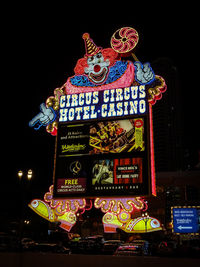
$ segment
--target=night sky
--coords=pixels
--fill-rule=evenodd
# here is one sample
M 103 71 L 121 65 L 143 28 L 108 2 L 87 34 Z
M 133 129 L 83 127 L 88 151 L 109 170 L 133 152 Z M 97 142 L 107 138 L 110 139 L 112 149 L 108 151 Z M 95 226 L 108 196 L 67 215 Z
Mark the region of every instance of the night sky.
M 100 7 L 91 11 L 84 9 L 82 15 L 78 15 L 75 9 L 55 10 L 53 6 L 51 12 L 37 7 L 27 7 L 24 12 L 19 6 L 17 10 L 13 7 L 6 10 L 7 15 L 4 22 L 2 43 L 3 47 L 2 52 L 4 72 L 1 90 L 3 94 L 3 106 L 2 113 L 3 121 L 1 125 L 2 139 L 2 149 L 5 162 L 2 166 L 6 173 L 6 177 L 2 177 L 1 181 L 7 186 L 15 183 L 18 170 L 32 168 L 34 172 L 34 179 L 33 186 L 36 196 L 40 191 L 42 196 L 52 182 L 55 138 L 48 134 L 44 128 L 38 131 L 29 128 L 28 123 L 39 111 L 40 104 L 53 94 L 54 89 L 63 85 L 69 76 L 75 75 L 73 71 L 77 60 L 85 54 L 84 43 L 82 39 L 82 34 L 87 31 L 96 44 L 104 48 L 110 47 L 110 38 L 115 31 L 124 26 L 130 26 L 137 30 L 140 38 L 135 53 L 141 62 L 151 62 L 161 57 L 170 58 L 178 71 L 181 87 L 182 96 L 181 96 L 184 115 L 185 135 L 189 136 L 191 145 L 198 147 L 200 142 L 198 138 L 199 118 L 199 102 L 198 95 L 199 85 L 198 64 L 199 48 L 197 51 L 198 30 L 195 12 L 196 8 L 185 6 L 177 7 L 161 5 L 161 6 L 146 8 L 144 13 L 142 5 L 139 9 L 126 7 L 122 10 L 110 11 Z

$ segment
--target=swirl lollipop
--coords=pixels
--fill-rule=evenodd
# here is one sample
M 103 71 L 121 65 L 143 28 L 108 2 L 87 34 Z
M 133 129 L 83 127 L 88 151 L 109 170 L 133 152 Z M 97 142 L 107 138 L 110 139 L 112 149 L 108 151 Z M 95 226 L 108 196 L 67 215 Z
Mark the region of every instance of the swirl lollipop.
M 138 42 L 139 38 L 139 36 L 136 30 L 130 27 L 125 27 L 116 31 L 111 38 L 111 46 L 113 50 L 120 54 L 124 54 L 122 55 L 125 56 L 129 55 L 132 50 L 134 49 Z

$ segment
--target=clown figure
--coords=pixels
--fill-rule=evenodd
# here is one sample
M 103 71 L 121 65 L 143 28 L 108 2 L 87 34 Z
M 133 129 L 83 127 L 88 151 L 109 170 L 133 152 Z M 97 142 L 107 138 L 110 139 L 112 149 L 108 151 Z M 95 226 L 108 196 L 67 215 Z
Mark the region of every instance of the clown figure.
M 75 74 L 73 77 L 69 77 L 65 86 L 66 94 L 70 94 L 104 90 L 106 89 L 121 88 L 131 86 L 134 80 L 141 84 L 145 84 L 153 81 L 155 75 L 154 74 L 149 64 L 147 63 L 143 66 L 140 62 L 136 62 L 135 65 L 130 61 L 124 61 L 120 60 L 120 55 L 115 51 L 111 48 L 104 49 L 97 46 L 90 37 L 88 33 L 83 34 L 83 39 L 85 43 L 85 47 L 86 53 L 84 57 L 78 60 L 76 65 L 74 69 Z

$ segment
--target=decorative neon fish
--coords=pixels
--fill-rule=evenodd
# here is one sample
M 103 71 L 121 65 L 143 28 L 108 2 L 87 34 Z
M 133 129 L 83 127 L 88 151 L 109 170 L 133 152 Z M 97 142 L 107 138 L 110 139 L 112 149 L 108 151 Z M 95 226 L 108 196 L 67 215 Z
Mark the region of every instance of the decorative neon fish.
M 56 220 L 56 216 L 53 210 L 48 204 L 43 201 L 38 199 L 34 199 L 34 201 L 33 199 L 29 205 L 28 205 L 32 210 L 45 219 L 51 222 L 55 222 Z
M 118 228 L 128 233 L 140 233 L 151 232 L 155 231 L 162 230 L 162 228 L 159 221 L 156 219 L 152 217 L 145 218 L 141 217 L 139 217 L 135 219 L 131 219 L 131 214 L 125 211 L 121 211 L 120 214 L 117 215 L 111 212 L 108 212 L 103 216 L 102 220 L 104 228 L 104 231 L 108 233 L 116 233 L 116 229 Z
M 147 218 L 139 217 L 138 218 L 130 220 L 129 222 L 124 225 L 121 229 L 124 231 L 128 233 L 141 233 L 157 231 L 162 230 L 161 224 L 160 223 L 156 218 L 150 217 Z
M 45 219 L 51 222 L 55 222 L 57 221 L 61 223 L 59 226 L 60 227 L 65 230 L 69 232 L 73 226 L 76 222 L 76 215 L 74 212 L 70 211 L 65 212 L 64 214 L 60 216 L 55 214 L 55 210 L 51 208 L 48 204 L 43 201 L 39 199 L 33 199 L 29 205 L 28 205 L 32 210 Z

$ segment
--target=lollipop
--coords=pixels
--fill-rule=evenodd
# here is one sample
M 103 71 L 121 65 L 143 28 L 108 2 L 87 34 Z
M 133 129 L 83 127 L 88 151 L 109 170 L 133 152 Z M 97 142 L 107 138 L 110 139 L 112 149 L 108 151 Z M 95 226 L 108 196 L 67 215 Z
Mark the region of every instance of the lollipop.
M 138 42 L 139 38 L 139 36 L 136 30 L 130 27 L 125 27 L 116 31 L 111 38 L 111 45 L 112 49 L 118 53 L 125 55 L 123 56 L 129 55 L 130 52 L 134 49 Z

